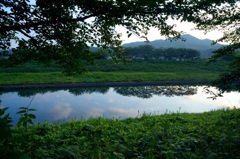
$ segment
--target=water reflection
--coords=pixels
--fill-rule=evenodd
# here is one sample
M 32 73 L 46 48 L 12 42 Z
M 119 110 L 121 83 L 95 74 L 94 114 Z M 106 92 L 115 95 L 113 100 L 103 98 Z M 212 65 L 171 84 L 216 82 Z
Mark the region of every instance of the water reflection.
M 56 92 L 60 90 L 68 90 L 63 88 L 63 89 L 50 88 L 52 89 L 49 88 L 45 89 L 39 89 L 35 88 L 33 89 L 27 89 L 11 90 L 4 90 L 0 91 L 0 95 L 2 95 L 6 93 L 16 92 L 19 95 L 17 96 L 24 97 L 31 97 L 37 94 L 43 94 Z
M 50 109 L 48 114 L 51 119 L 57 121 L 61 120 L 62 119 L 68 118 L 72 112 L 72 109 L 70 104 L 68 103 L 60 103 L 62 104 L 57 104 L 55 105 Z
M 109 90 L 110 87 L 86 87 L 84 88 L 74 88 L 68 89 L 69 92 L 77 96 L 79 95 L 86 94 L 97 93 L 106 94 Z
M 150 98 L 154 95 L 162 96 L 163 95 L 168 97 L 179 96 L 188 95 L 192 95 L 197 93 L 197 86 L 190 86 L 184 85 L 186 86 L 143 86 L 123 87 L 113 87 L 114 91 L 121 95 L 126 96 L 133 96 L 141 98 Z M 110 87 L 85 87 L 81 88 L 63 88 L 33 89 L 24 89 L 16 90 L 4 91 L 0 91 L 0 95 L 5 94 L 3 93 L 15 92 L 21 97 L 31 97 L 37 94 L 41 94 L 52 93 L 60 91 L 67 91 L 72 94 L 77 96 L 85 94 L 89 94 L 96 93 L 105 94 L 109 91 Z
M 197 87 L 195 86 L 141 86 L 137 87 L 114 87 L 114 90 L 118 93 L 124 96 L 135 96 L 141 98 L 150 98 L 154 95 L 162 96 L 163 95 L 168 97 L 179 96 L 188 95 L 192 95 L 197 93 Z
M 223 97 L 216 100 L 207 99 L 208 95 L 203 92 L 204 91 L 203 86 L 138 86 L 134 87 L 93 87 L 75 88 L 53 89 L 26 89 L 14 91 L 0 91 L 0 98 L 2 101 L 2 107 L 9 107 L 8 113 L 10 113 L 13 119 L 15 124 L 19 117 L 16 113 L 20 106 L 27 106 L 34 95 L 34 99 L 30 107 L 37 109 L 35 113 L 38 119 L 34 122 L 43 122 L 46 120 L 52 123 L 57 122 L 63 122 L 71 120 L 74 118 L 79 119 L 86 119 L 94 117 L 115 118 L 119 118 L 121 119 L 131 117 L 136 117 L 144 112 L 149 113 L 162 114 L 168 112 L 176 112 L 180 110 L 183 112 L 203 112 L 221 108 L 232 107 L 240 107 L 240 93 L 236 92 L 225 93 Z
M 37 94 L 41 94 L 52 93 L 60 91 L 67 91 L 72 94 L 77 96 L 79 95 L 86 94 L 97 93 L 106 94 L 109 90 L 110 87 L 84 87 L 82 88 L 55 88 L 37 89 L 28 89 L 10 90 L 0 91 L 0 95 L 5 94 L 3 93 L 15 92 L 21 97 L 31 97 Z

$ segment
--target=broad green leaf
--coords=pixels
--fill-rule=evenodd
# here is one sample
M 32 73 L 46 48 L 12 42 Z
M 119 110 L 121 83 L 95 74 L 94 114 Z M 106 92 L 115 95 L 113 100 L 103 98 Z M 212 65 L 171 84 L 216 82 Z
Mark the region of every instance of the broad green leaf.
M 17 114 L 23 114 L 27 112 L 26 110 L 20 110 L 22 111 L 18 111 Z
M 24 109 L 25 110 L 29 108 L 25 107 L 20 107 L 17 109 Z
M 0 108 L 0 116 L 2 116 L 8 108 L 9 107 L 4 107 L 6 108 Z
M 35 111 L 37 110 L 33 108 L 29 108 L 28 111 Z
M 28 117 L 34 119 L 37 117 L 33 114 L 28 114 Z

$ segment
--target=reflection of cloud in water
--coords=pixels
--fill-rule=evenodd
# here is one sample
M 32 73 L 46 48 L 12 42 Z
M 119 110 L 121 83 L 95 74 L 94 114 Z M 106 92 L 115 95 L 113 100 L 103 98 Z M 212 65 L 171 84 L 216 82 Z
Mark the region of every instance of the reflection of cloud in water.
M 135 109 L 124 109 L 117 107 L 119 108 L 114 107 L 110 107 L 109 109 L 109 113 L 113 115 L 111 116 L 120 117 L 130 117 L 137 116 L 138 111 Z
M 100 117 L 101 115 L 101 118 L 104 113 L 104 110 L 103 109 L 95 108 L 90 111 L 86 112 L 87 114 L 86 118 L 93 117 Z
M 58 104 L 54 106 L 53 107 L 48 113 L 51 119 L 54 120 L 59 120 L 64 119 L 70 116 L 71 111 L 72 113 L 72 107 L 71 109 L 70 104 L 66 103 L 62 103 Z
M 231 108 L 235 107 L 240 108 L 240 103 L 238 102 L 237 102 L 239 98 L 239 94 L 237 93 L 232 92 L 227 94 L 223 94 L 223 97 L 219 97 L 215 100 L 213 100 L 211 99 L 209 94 L 207 94 L 199 92 L 198 95 L 199 96 L 186 96 L 183 98 L 197 102 L 198 101 L 204 105 L 204 104 L 211 105 L 218 107 L 219 109 L 224 108 Z
M 108 98 L 108 102 L 110 103 L 114 103 L 114 99 L 112 98 Z

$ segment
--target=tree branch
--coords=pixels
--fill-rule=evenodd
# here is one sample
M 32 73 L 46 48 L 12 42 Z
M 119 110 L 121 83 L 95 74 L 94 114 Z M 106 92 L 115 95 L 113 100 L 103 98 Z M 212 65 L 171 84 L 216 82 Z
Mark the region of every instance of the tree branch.
M 40 20 L 39 22 L 35 22 L 22 24 L 17 24 L 9 26 L 4 26 L 0 27 L 0 32 L 16 31 L 20 31 L 22 29 L 28 29 L 38 27 L 38 26 L 52 24 L 63 23 L 68 22 L 66 23 L 73 22 L 79 22 L 79 21 L 83 22 L 87 19 L 101 15 L 108 14 L 108 15 L 112 15 L 112 17 L 121 15 L 121 16 L 125 15 L 140 14 L 145 14 L 143 15 L 152 14 L 157 14 L 167 12 L 162 8 L 157 8 L 157 10 L 141 10 L 129 11 L 125 9 L 120 9 L 117 13 L 116 10 L 109 9 L 103 10 L 99 10 L 87 16 L 78 18 L 74 18 L 68 19 L 62 18 L 55 20 Z

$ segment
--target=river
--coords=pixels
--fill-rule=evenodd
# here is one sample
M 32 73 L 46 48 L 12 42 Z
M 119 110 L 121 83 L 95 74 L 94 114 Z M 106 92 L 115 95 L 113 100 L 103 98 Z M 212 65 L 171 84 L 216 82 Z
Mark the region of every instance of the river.
M 227 108 L 240 108 L 240 92 L 233 92 L 224 93 L 223 97 L 219 97 L 215 100 L 211 99 L 211 95 L 206 93 L 204 87 L 206 86 L 190 86 L 184 85 L 180 86 L 174 85 L 176 86 L 142 86 L 110 87 L 90 87 L 74 88 L 52 89 L 26 89 L 7 91 L 0 91 L 0 99 L 2 102 L 0 107 L 9 107 L 8 112 L 13 120 L 13 125 L 15 125 L 20 115 L 16 114 L 20 106 L 28 106 L 37 110 L 38 111 L 32 112 L 38 117 L 33 121 L 36 123 L 42 123 L 47 120 L 50 123 L 60 123 L 77 119 L 85 120 L 86 119 L 100 117 L 122 119 L 132 117 L 132 118 L 139 117 L 144 113 L 153 115 L 157 115 L 167 113 L 182 113 L 186 112 L 191 113 L 197 113 L 220 109 Z M 210 89 L 216 92 L 216 89 L 212 88 Z

